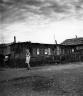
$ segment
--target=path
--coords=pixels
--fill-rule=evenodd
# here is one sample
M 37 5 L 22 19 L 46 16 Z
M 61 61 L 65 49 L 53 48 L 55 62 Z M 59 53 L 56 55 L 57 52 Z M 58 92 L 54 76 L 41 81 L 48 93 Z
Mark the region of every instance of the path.
M 17 78 L 30 76 L 34 74 L 38 74 L 40 72 L 44 72 L 53 71 L 51 70 L 58 71 L 56 70 L 60 71 L 58 70 L 70 69 L 74 68 L 74 69 L 79 67 L 83 67 L 83 63 L 75 63 L 71 64 L 63 65 L 59 65 L 45 66 L 37 67 L 33 67 L 31 71 L 30 69 L 29 71 L 25 69 L 27 68 L 9 68 L 1 69 L 0 72 L 0 83 L 2 81 L 6 81 Z

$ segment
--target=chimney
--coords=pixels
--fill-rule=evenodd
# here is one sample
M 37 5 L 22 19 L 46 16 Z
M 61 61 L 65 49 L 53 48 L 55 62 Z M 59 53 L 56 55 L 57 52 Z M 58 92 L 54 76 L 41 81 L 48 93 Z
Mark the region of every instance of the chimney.
M 55 33 L 54 35 L 54 43 L 57 44 L 57 40 L 55 40 Z
M 55 44 L 57 44 L 57 40 L 55 40 Z
M 14 43 L 16 43 L 16 36 L 14 36 Z
M 77 35 L 75 35 L 76 39 L 78 38 Z

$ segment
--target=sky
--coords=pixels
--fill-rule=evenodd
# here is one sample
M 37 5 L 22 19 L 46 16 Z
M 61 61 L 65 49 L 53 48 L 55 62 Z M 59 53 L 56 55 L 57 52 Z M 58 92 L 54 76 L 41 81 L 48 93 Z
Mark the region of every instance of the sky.
M 58 43 L 64 42 L 63 41 L 66 39 L 75 38 L 76 34 L 78 38 L 79 37 L 83 37 L 83 0 L 0 0 L 0 43 L 9 43 L 13 42 L 14 36 L 16 36 L 17 43 L 18 42 L 24 42 L 28 41 L 40 43 L 45 43 L 54 44 L 56 39 Z

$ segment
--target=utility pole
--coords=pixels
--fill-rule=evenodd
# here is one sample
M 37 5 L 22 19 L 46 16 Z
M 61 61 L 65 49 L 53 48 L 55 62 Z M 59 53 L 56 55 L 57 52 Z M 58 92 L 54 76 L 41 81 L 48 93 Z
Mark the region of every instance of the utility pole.
M 53 38 L 54 36 L 54 51 L 53 58 L 53 62 L 55 62 L 55 57 L 57 49 L 57 45 L 56 47 L 57 43 L 57 42 L 55 38 L 55 32 Z
M 14 65 L 16 66 L 15 58 L 16 50 L 16 43 L 15 45 L 16 41 L 16 36 L 14 36 L 14 44 L 13 42 L 14 46 Z

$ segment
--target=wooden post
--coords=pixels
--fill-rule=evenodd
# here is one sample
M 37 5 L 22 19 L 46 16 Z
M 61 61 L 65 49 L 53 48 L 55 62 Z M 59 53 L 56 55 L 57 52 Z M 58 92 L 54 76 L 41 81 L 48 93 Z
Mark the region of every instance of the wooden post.
M 16 64 L 15 56 L 16 54 L 16 48 L 15 43 L 16 45 L 16 36 L 14 36 L 14 63 L 15 67 L 17 67 Z
M 14 47 L 13 45 L 14 51 L 14 65 L 16 68 L 16 57 L 15 59 L 16 55 L 16 43 L 15 42 L 13 43 Z

